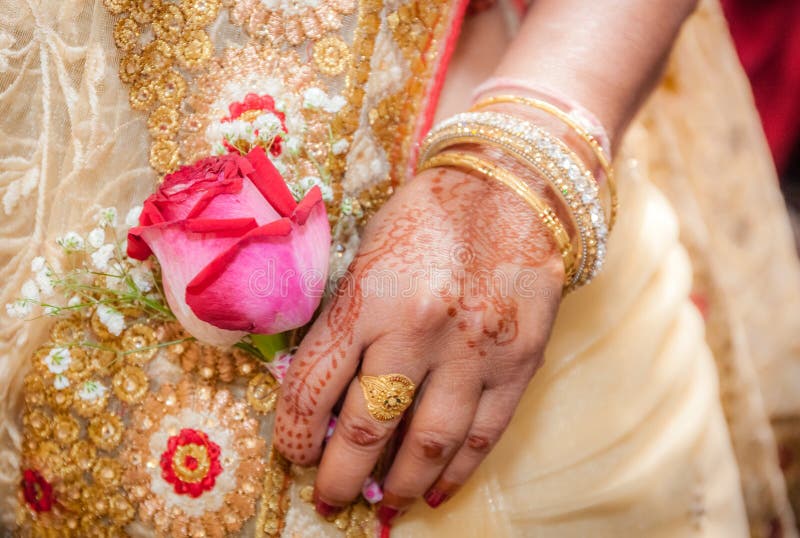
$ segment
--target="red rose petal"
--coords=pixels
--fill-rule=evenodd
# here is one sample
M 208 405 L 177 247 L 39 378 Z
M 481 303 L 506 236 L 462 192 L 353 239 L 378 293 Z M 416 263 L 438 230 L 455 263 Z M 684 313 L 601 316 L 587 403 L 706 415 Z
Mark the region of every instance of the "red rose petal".
M 257 146 L 247 154 L 247 159 L 255 170 L 248 176 L 274 209 L 282 216 L 287 217 L 291 215 L 297 205 L 285 181 L 267 156 L 263 148 Z

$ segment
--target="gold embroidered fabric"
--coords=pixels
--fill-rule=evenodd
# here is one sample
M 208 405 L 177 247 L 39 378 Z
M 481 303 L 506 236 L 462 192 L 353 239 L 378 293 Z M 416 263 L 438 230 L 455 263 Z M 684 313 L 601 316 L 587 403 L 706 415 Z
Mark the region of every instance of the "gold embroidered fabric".
M 392 536 L 620 536 L 637 527 L 647 536 L 766 536 L 770 524 L 793 536 L 783 482 L 774 460 L 768 419 L 800 413 L 791 376 L 780 375 L 797 364 L 788 336 L 800 334 L 787 313 L 800 304 L 796 259 L 787 254 L 787 230 L 751 109 L 743 82 L 716 10 L 706 5 L 681 39 L 670 77 L 630 133 L 620 168 L 623 209 L 605 275 L 564 303 L 543 370 L 537 376 L 505 438 L 460 495 L 437 512 L 418 505 L 399 524 Z M 0 0 L 0 160 L 2 303 L 17 297 L 34 256 L 56 257 L 53 240 L 71 229 L 85 233 L 98 207 L 130 208 L 150 194 L 161 173 L 208 153 L 263 145 L 298 194 L 319 184 L 335 221 L 333 271 L 342 269 L 358 244 L 358 228 L 408 174 L 414 146 L 455 3 L 418 0 L 94 0 Z M 0 317 L 0 528 L 17 529 L 20 535 L 113 536 L 374 536 L 373 512 L 362 499 L 329 523 L 315 514 L 310 502 L 314 470 L 293 467 L 269 447 L 277 380 L 246 352 L 221 350 L 186 340 L 179 327 L 130 311 L 117 337 L 96 316 L 26 322 Z M 717 298 L 708 326 L 716 368 L 704 340 L 701 320 L 687 299 L 693 270 Z M 651 175 L 671 198 L 683 229 L 701 230 L 696 236 L 681 235 L 692 262 L 679 242 L 676 214 L 649 181 Z M 721 133 L 701 145 L 687 118 Z M 768 281 L 741 292 L 744 280 L 763 273 L 765 260 L 771 263 Z M 748 313 L 758 299 L 774 311 L 760 316 Z M 721 92 L 727 97 L 725 111 L 716 107 Z M 751 431 L 758 431 L 759 444 L 747 444 Z M 712 191 L 724 176 L 730 188 Z M 741 255 L 761 247 L 764 256 Z

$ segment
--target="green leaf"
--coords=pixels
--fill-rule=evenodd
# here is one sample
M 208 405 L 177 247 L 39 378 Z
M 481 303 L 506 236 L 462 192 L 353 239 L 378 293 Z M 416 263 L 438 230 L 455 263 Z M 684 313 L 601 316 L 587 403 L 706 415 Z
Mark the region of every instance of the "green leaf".
M 272 334 L 274 335 L 252 334 L 251 333 L 250 338 L 253 345 L 268 362 L 273 360 L 276 353 L 285 349 L 288 347 L 288 342 L 285 333 Z

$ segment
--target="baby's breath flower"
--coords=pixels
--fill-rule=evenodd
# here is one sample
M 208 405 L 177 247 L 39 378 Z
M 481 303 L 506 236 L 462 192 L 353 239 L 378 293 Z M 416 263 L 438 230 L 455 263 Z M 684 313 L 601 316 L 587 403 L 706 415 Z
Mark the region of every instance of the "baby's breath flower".
M 288 169 L 286 165 L 282 160 L 278 159 L 271 159 L 271 161 L 280 174 L 285 177 L 288 173 Z
M 225 130 L 223 126 L 223 122 L 214 121 L 206 129 L 205 134 L 207 141 L 212 143 L 218 142 L 224 138 L 225 138 Z
M 317 87 L 310 87 L 303 94 L 303 108 L 314 110 L 320 109 L 330 113 L 336 113 L 346 104 L 346 100 L 341 96 L 337 95 L 333 97 L 329 97 L 323 90 Z
M 107 389 L 101 382 L 94 380 L 87 380 L 82 384 L 80 389 L 77 393 L 78 397 L 87 401 L 94 401 L 102 397 L 106 393 Z
M 139 220 L 143 208 L 140 204 L 131 208 L 128 212 L 125 218 L 125 224 L 130 227 L 138 226 Z
M 333 192 L 331 187 L 325 183 L 317 176 L 305 176 L 298 181 L 299 190 L 302 192 L 301 199 L 313 186 L 319 186 L 321 191 L 323 200 L 330 201 L 333 199 Z
M 91 230 L 87 236 L 87 243 L 92 247 L 96 249 L 101 247 L 105 240 L 105 232 L 103 228 L 96 228 Z
M 145 268 L 137 265 L 128 272 L 131 277 L 138 290 L 144 293 L 146 293 L 152 290 L 154 284 L 152 274 L 150 271 Z
M 54 283 L 50 271 L 46 268 L 41 268 L 35 275 L 35 281 L 40 291 L 42 297 L 51 297 L 54 293 Z
M 105 278 L 105 286 L 108 290 L 121 292 L 128 291 L 127 289 L 128 287 L 123 276 L 111 275 L 107 275 Z
M 115 207 L 108 207 L 100 210 L 97 215 L 96 220 L 99 226 L 116 226 L 117 222 L 117 211 Z
M 32 305 L 28 300 L 19 299 L 11 303 L 6 304 L 6 311 L 9 316 L 13 318 L 22 319 L 26 318 L 30 314 L 32 309 Z
M 234 145 L 239 141 L 244 141 L 250 144 L 254 143 L 256 139 L 253 126 L 248 122 L 241 120 L 235 120 L 228 122 L 221 123 L 223 137 L 233 145 Z
M 341 139 L 333 143 L 331 148 L 333 153 L 336 155 L 340 155 L 346 152 L 349 146 L 349 141 L 346 139 Z
M 30 301 L 37 302 L 40 300 L 39 288 L 33 280 L 28 280 L 23 283 L 21 290 L 21 294 L 23 299 Z
M 93 266 L 100 271 L 105 271 L 109 266 L 109 262 L 114 254 L 114 244 L 104 244 L 94 252 L 91 254 L 91 258 Z
M 317 87 L 309 87 L 303 94 L 303 107 L 307 109 L 321 109 L 326 103 L 328 98 L 325 92 L 321 89 Z
M 299 154 L 301 148 L 302 142 L 301 137 L 293 136 L 288 136 L 284 139 L 283 148 L 289 155 L 295 156 Z
M 67 252 L 72 252 L 79 251 L 84 249 L 84 240 L 78 233 L 71 231 L 66 233 L 63 237 L 56 239 L 56 243 L 60 246 Z
M 46 259 L 42 256 L 36 256 L 31 262 L 31 269 L 34 273 L 40 271 L 45 268 L 46 264 Z
M 60 312 L 60 308 L 56 306 L 52 305 L 48 305 L 44 307 L 44 311 L 45 315 L 51 316 L 55 316 L 59 314 Z
M 275 115 L 271 113 L 265 113 L 260 115 L 254 120 L 252 125 L 258 132 L 258 139 L 267 142 L 272 141 L 276 136 L 282 132 L 282 125 L 280 119 Z
M 336 113 L 340 111 L 347 103 L 346 99 L 339 95 L 329 98 L 323 107 L 324 110 L 329 113 Z
M 70 384 L 69 378 L 61 374 L 55 376 L 53 385 L 56 390 L 62 390 L 68 387 Z
M 100 321 L 108 330 L 113 335 L 118 336 L 121 334 L 125 326 L 124 317 L 122 313 L 107 305 L 99 305 L 97 308 L 97 314 Z
M 64 347 L 53 347 L 43 361 L 50 372 L 56 374 L 61 374 L 67 370 L 71 364 L 72 358 L 69 349 Z
M 68 300 L 67 305 L 69 307 L 75 307 L 81 304 L 82 303 L 82 299 L 79 295 L 74 295 Z

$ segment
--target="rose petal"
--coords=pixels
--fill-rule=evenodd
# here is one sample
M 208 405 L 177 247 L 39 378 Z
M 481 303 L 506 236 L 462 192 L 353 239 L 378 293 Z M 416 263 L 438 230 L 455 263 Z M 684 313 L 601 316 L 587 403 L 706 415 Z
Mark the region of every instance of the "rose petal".
M 162 281 L 166 298 L 174 314 L 182 324 L 192 335 L 205 342 L 217 345 L 231 345 L 240 339 L 244 334 L 218 328 L 198 318 L 184 300 L 186 286 L 211 260 L 237 243 L 242 235 L 258 227 L 254 219 L 237 219 L 235 220 L 201 220 L 172 222 L 137 229 L 139 236 L 152 250 L 161 263 L 162 269 Z
M 244 179 L 240 192 L 220 194 L 214 193 L 213 198 L 208 203 L 196 205 L 189 218 L 215 219 L 254 218 L 259 226 L 280 219 L 281 215 L 273 208 L 250 180 Z
M 293 213 L 297 205 L 286 183 L 278 171 L 266 155 L 264 148 L 256 147 L 247 154 L 247 159 L 255 170 L 249 176 L 253 183 L 270 204 L 281 216 L 288 217 Z
M 224 329 L 272 334 L 301 326 L 310 320 L 319 303 L 325 284 L 330 242 L 330 230 L 320 192 L 310 193 L 310 201 L 301 204 L 303 211 L 288 219 L 268 224 L 250 232 L 237 243 L 206 266 L 187 287 L 186 300 L 198 318 Z

